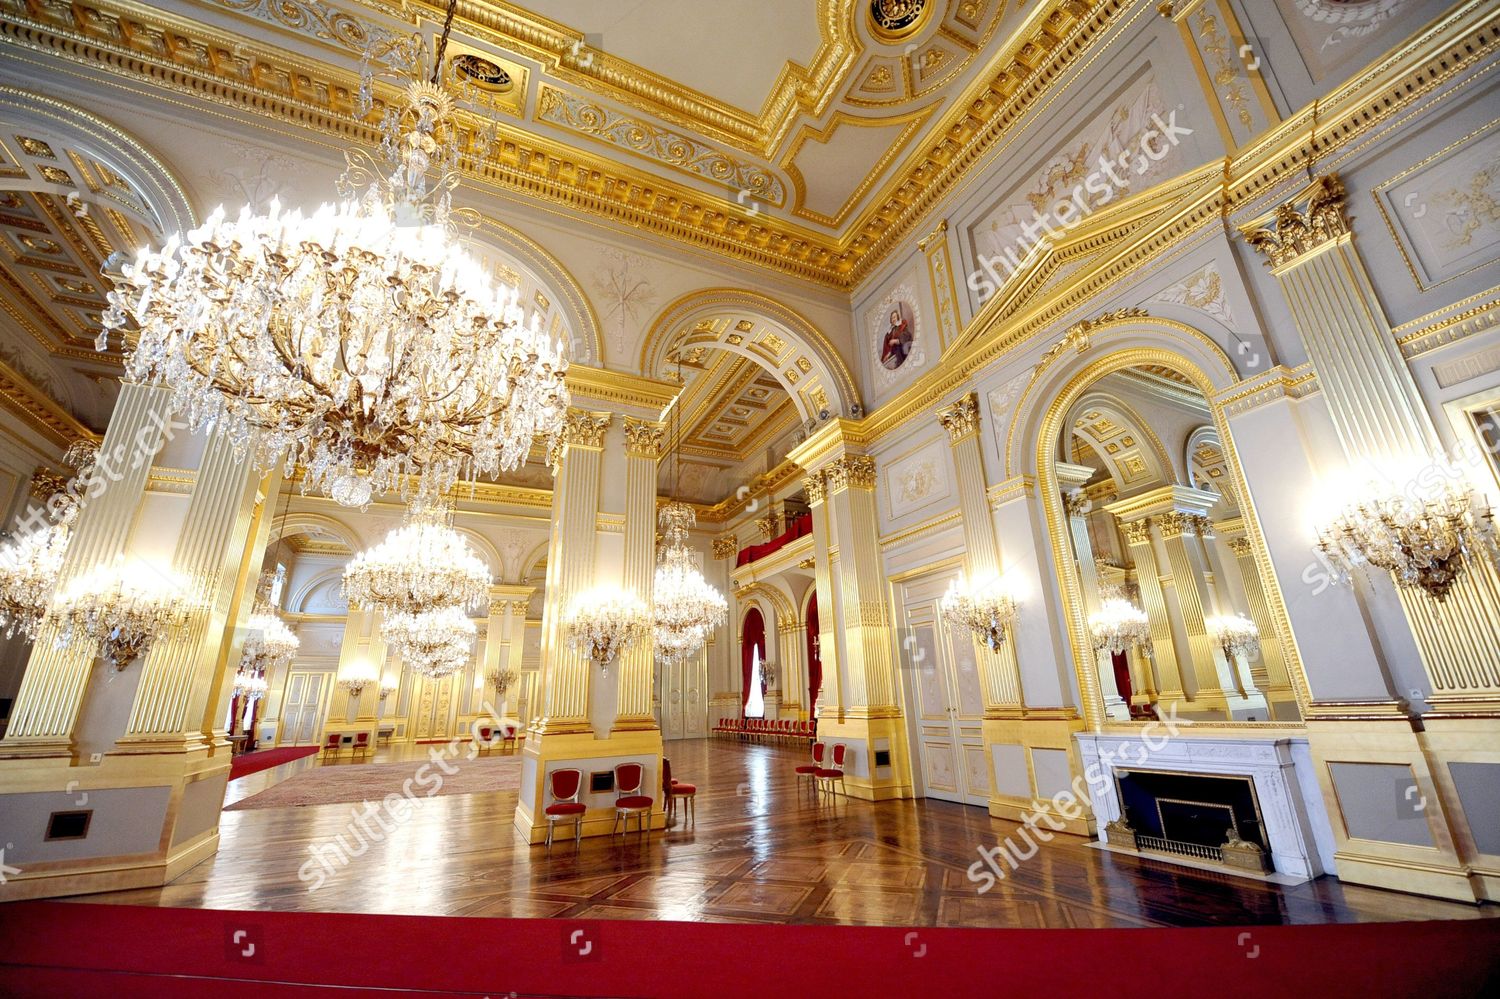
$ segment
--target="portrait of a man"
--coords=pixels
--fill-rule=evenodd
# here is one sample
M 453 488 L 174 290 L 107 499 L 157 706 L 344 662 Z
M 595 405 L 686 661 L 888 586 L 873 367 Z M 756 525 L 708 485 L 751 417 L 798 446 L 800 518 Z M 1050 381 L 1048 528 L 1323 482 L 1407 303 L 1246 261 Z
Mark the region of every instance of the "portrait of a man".
M 880 359 L 882 366 L 888 370 L 898 370 L 907 360 L 912 348 L 913 336 L 913 327 L 910 307 L 907 303 L 898 301 L 891 308 L 888 319 L 889 327 L 884 337 L 881 349 Z

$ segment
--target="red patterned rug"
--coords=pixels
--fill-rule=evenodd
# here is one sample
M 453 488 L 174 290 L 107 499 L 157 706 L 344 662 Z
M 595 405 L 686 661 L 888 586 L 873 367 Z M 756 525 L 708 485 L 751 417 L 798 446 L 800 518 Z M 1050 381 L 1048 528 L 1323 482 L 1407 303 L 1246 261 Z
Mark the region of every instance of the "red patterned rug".
M 423 759 L 381 764 L 335 764 L 317 767 L 296 775 L 261 792 L 226 806 L 226 810 L 303 806 L 379 800 L 390 794 L 405 794 L 410 780 L 410 793 L 418 797 L 520 790 L 521 756 L 511 755 L 500 757 L 460 758 L 444 759 L 446 766 Z
M 320 751 L 318 746 L 306 747 L 282 747 L 246 753 L 232 758 L 229 781 L 311 755 Z

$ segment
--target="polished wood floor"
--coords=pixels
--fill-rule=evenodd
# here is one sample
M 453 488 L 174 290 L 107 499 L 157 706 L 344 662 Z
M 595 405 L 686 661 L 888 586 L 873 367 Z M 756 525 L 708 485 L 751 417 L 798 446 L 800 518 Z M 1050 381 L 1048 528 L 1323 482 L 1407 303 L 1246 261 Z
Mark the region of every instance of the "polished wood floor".
M 1059 837 L 983 896 L 966 875 L 980 845 L 994 845 L 1018 827 L 975 808 L 933 801 L 819 803 L 797 786 L 791 769 L 803 756 L 794 748 L 706 740 L 668 743 L 674 775 L 699 787 L 696 823 L 677 822 L 663 833 L 556 843 L 551 850 L 519 844 L 511 828 L 515 791 L 435 797 L 312 892 L 297 876 L 312 848 L 348 830 L 354 805 L 342 804 L 225 812 L 220 852 L 165 887 L 87 896 L 77 901 L 216 908 L 514 917 L 657 919 L 765 923 L 1025 927 L 1112 927 L 1306 923 L 1493 917 L 1500 907 L 1476 907 L 1345 885 L 1332 878 L 1288 888 L 1102 851 L 1075 837 Z M 312 757 L 231 783 L 231 801 L 320 763 Z M 428 746 L 381 749 L 372 760 L 426 759 Z

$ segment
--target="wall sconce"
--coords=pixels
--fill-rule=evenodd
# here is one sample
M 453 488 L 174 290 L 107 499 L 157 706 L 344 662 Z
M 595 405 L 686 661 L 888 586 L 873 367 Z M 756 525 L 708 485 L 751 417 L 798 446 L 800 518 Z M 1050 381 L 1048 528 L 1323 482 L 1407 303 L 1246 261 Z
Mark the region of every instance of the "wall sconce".
M 994 579 L 978 585 L 969 585 L 962 578 L 952 583 L 939 604 L 940 615 L 947 624 L 958 629 L 971 632 L 992 651 L 998 650 L 1005 640 L 1007 627 L 1014 623 L 1019 604 L 1011 586 L 1002 579 Z
M 184 626 L 196 606 L 187 587 L 174 575 L 144 564 L 117 559 L 114 563 L 97 567 L 71 580 L 55 600 L 51 611 L 59 624 L 58 645 L 65 647 L 81 642 L 96 644 L 100 658 L 119 671 L 135 659 L 146 654 L 155 641 Z
M 337 685 L 348 692 L 351 698 L 356 699 L 362 695 L 363 689 L 379 682 L 379 675 L 373 664 L 365 660 L 359 660 L 350 664 L 348 669 L 342 672 L 337 681 Z
M 576 595 L 563 622 L 569 647 L 584 654 L 601 667 L 605 675 L 613 661 L 646 634 L 650 615 L 645 605 L 633 596 L 615 589 L 597 589 Z

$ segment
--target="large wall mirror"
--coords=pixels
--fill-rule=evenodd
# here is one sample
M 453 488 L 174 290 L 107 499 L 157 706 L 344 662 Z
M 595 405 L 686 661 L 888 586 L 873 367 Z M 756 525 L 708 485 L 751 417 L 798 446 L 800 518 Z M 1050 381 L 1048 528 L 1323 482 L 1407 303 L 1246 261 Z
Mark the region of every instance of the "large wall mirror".
M 1226 447 L 1208 400 L 1191 378 L 1164 364 L 1144 364 L 1112 370 L 1074 392 L 1047 433 L 1055 433 L 1047 485 L 1061 501 L 1050 509 L 1063 563 L 1058 567 L 1074 630 L 1074 651 L 1091 654 L 1104 719 L 1117 722 L 1150 720 L 1166 710 L 1197 721 L 1290 723 L 1301 718 L 1273 582 L 1265 572 L 1259 537 L 1241 496 L 1242 481 L 1232 448 Z

